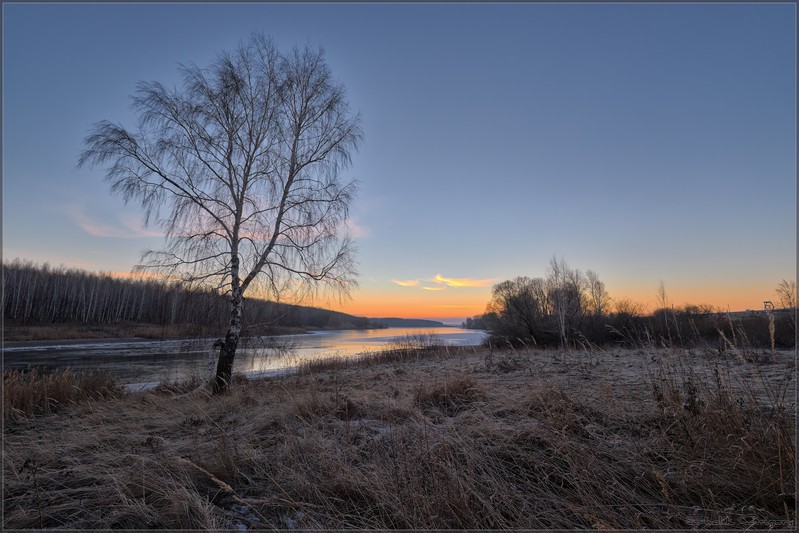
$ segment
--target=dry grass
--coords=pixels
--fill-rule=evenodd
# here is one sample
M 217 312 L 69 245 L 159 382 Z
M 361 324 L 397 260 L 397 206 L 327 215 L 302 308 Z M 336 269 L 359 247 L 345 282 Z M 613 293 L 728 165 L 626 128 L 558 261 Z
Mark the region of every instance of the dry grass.
M 222 529 L 456 528 L 460 529 L 691 528 L 710 529 L 791 528 L 795 521 L 795 456 L 793 407 L 793 354 L 777 352 L 772 362 L 741 361 L 729 354 L 664 350 L 569 353 L 534 351 L 449 350 L 435 350 L 411 360 L 368 360 L 240 384 L 224 397 L 143 393 L 68 408 L 56 415 L 6 423 L 4 456 L 6 528 L 56 527 L 82 529 L 130 527 Z
M 58 370 L 48 373 L 43 373 L 34 368 L 29 371 L 7 370 L 3 372 L 3 420 L 7 422 L 34 416 L 51 414 L 64 406 L 80 402 L 122 396 L 123 387 L 113 376 L 105 372 L 74 372 L 70 369 Z

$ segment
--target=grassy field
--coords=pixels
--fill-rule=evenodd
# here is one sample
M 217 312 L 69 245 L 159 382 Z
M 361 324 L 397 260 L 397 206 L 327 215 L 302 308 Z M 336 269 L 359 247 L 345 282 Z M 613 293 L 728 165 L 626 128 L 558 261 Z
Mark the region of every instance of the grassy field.
M 492 351 L 485 348 L 439 349 L 403 350 L 358 361 L 337 361 L 307 365 L 295 375 L 254 381 L 239 380 L 228 395 L 212 397 L 202 388 L 186 394 L 168 387 L 149 393 L 118 394 L 105 380 L 94 378 L 105 394 L 85 393 L 37 408 L 33 379 L 8 374 L 17 391 L 4 402 L 4 479 L 4 528 L 142 528 L 281 529 L 382 528 L 545 529 L 604 528 L 791 529 L 796 522 L 794 353 L 699 350 Z

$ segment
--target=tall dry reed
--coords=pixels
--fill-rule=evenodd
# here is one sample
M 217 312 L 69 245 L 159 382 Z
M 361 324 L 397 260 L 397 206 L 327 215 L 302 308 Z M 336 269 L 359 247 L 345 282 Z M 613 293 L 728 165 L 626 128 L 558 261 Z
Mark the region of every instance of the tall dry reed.
M 33 416 L 51 414 L 62 406 L 88 400 L 94 400 L 120 396 L 123 391 L 122 385 L 110 373 L 98 371 L 75 372 L 67 368 L 45 373 L 34 367 L 28 371 L 6 370 L 3 375 L 3 416 L 5 421 L 16 420 Z

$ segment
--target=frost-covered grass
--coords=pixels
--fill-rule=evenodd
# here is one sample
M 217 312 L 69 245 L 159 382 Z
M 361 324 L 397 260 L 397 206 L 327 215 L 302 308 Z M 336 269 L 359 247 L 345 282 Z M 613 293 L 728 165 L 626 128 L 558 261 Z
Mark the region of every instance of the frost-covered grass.
M 444 529 L 705 528 L 790 528 L 795 518 L 794 380 L 793 353 L 744 358 L 712 351 L 644 350 L 575 352 L 438 348 L 329 366 L 308 366 L 298 374 L 253 381 L 239 380 L 225 396 L 212 397 L 202 389 L 190 394 L 168 389 L 70 405 L 52 416 L 45 413 L 6 422 L 4 457 L 4 528 L 59 528 L 312 529 L 369 528 Z

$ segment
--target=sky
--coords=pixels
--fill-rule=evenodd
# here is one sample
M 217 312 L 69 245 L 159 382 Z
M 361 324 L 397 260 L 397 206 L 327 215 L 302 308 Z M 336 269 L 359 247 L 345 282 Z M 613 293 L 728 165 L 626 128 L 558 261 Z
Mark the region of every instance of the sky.
M 358 250 L 359 285 L 349 301 L 328 300 L 319 304 L 360 315 L 431 318 L 453 323 L 484 311 L 493 284 L 518 276 L 541 277 L 552 257 L 563 258 L 571 268 L 595 270 L 614 299 L 631 299 L 653 308 L 661 281 L 671 304 L 700 303 L 731 310 L 760 309 L 782 279 L 796 279 L 796 7 L 792 4 L 234 4 L 3 4 L 3 256 L 107 272 L 129 273 L 142 251 L 162 245 L 156 230 L 142 226 L 142 209 L 110 194 L 101 169 L 77 169 L 77 160 L 92 124 L 104 119 L 134 127 L 129 98 L 139 80 L 179 85 L 179 64 L 208 65 L 222 50 L 231 50 L 254 31 L 270 36 L 283 51 L 309 43 L 323 46 L 334 76 L 346 87 L 350 107 L 362 115 L 364 142 L 341 177 L 359 182 L 351 223 Z

